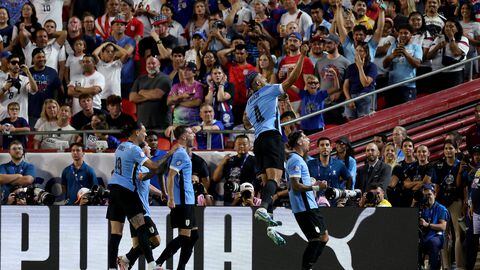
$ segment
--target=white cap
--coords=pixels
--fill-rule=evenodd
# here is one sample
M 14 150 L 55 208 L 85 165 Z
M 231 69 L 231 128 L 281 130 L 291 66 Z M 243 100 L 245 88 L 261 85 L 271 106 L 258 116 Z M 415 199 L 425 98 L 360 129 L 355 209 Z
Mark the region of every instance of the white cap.
M 77 193 L 77 201 L 76 199 L 75 204 L 80 202 L 82 196 L 91 192 L 90 189 L 83 187 L 85 188 L 81 188 Z
M 252 192 L 253 194 L 254 190 L 254 186 L 250 183 L 246 182 L 240 185 L 240 192 L 242 192 L 246 190 L 248 190 Z

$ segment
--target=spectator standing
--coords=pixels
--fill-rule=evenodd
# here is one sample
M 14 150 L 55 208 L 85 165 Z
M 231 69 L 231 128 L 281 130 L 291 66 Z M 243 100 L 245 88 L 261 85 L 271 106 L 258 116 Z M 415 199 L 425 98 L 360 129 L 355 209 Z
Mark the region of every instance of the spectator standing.
M 29 123 L 32 127 L 36 125 L 37 120 L 40 118 L 44 102 L 48 99 L 59 99 L 61 89 L 62 85 L 57 72 L 53 68 L 46 66 L 46 56 L 43 49 L 37 48 L 32 51 L 33 67 L 29 68 L 31 73 L 36 82 L 38 90 L 35 94 L 29 94 L 28 99 L 28 107 Z
M 129 126 L 133 125 L 135 121 L 131 115 L 122 112 L 122 108 L 121 104 L 122 100 L 120 96 L 112 95 L 106 98 L 106 107 L 108 111 L 108 114 L 106 118 L 107 123 L 110 129 L 122 130 L 125 126 Z
M 185 35 L 185 31 L 183 27 L 180 23 L 173 19 L 173 8 L 171 4 L 167 2 L 167 3 L 163 4 L 161 8 L 161 14 L 167 17 L 168 22 L 169 26 L 168 30 L 170 35 L 177 37 L 179 46 L 186 46 L 189 44 L 184 36 Z
M 341 136 L 343 137 L 338 138 L 335 143 L 335 148 L 337 152 L 337 154 L 336 158 L 343 162 L 348 170 L 352 178 L 352 186 L 355 186 L 357 175 L 357 163 L 354 157 L 354 151 L 352 147 L 351 142 L 345 136 Z
M 38 21 L 42 26 L 48 20 L 53 20 L 56 25 L 56 31 L 61 31 L 63 26 L 62 17 L 62 13 L 64 2 L 64 0 L 32 0 L 31 2 L 35 7 L 37 13 Z
M 120 1 L 118 0 L 107 0 L 106 3 L 106 13 L 96 19 L 95 23 L 96 29 L 96 33 L 100 35 L 101 36 L 103 40 L 105 40 L 110 36 L 111 32 L 111 23 L 120 12 Z
M 138 43 L 144 35 L 144 26 L 142 22 L 140 20 L 133 16 L 134 8 L 134 1 L 132 0 L 121 0 L 120 4 L 120 8 L 121 12 L 125 16 L 125 20 L 127 23 L 125 29 L 125 34 L 130 37 L 134 39 Z
M 80 95 L 85 94 L 92 95 L 93 105 L 96 109 L 101 109 L 101 98 L 100 94 L 105 88 L 105 77 L 99 72 L 95 70 L 96 60 L 93 55 L 85 55 L 82 60 L 82 65 L 83 71 L 82 75 L 72 79 L 68 87 L 68 95 L 73 98 L 72 105 L 72 110 L 74 114 L 75 114 L 81 111 L 81 107 L 79 103 L 79 99 Z
M 70 146 L 71 156 L 73 160 L 72 164 L 63 169 L 61 177 L 62 179 L 62 187 L 63 191 L 66 195 L 65 199 L 67 205 L 73 205 L 77 197 L 77 192 L 82 188 L 86 188 L 91 189 L 94 185 L 98 185 L 98 182 L 96 174 L 93 168 L 88 165 L 84 160 L 84 146 L 78 143 L 75 143 Z
M 313 23 L 312 19 L 309 14 L 305 12 L 298 9 L 296 0 L 286 0 L 283 4 L 287 12 L 282 15 L 279 24 L 280 28 L 285 26 L 291 22 L 296 22 L 299 27 L 299 31 L 302 36 L 305 36 L 308 32 L 310 27 Z
M 232 109 L 232 99 L 234 95 L 234 88 L 232 84 L 228 82 L 228 79 L 221 66 L 215 66 L 209 76 L 210 80 L 208 82 L 208 92 L 205 98 L 205 103 L 211 104 L 213 108 L 214 112 L 215 118 L 220 121 L 226 129 L 232 129 L 234 124 L 233 114 Z
M 475 117 L 475 123 L 473 126 L 469 127 L 465 133 L 466 141 L 466 145 L 469 150 L 471 150 L 474 146 L 479 145 L 480 145 L 480 103 L 478 103 L 475 107 L 474 113 Z
M 355 188 L 362 190 L 362 192 L 366 192 L 368 187 L 374 184 L 380 186 L 384 190 L 386 190 L 390 180 L 391 176 L 391 167 L 379 159 L 379 152 L 377 146 L 373 143 L 369 143 L 366 148 L 366 162 L 364 167 L 359 170 L 357 180 L 355 184 Z
M 144 124 L 149 129 L 157 128 L 166 129 L 169 125 L 171 120 L 171 116 L 169 108 L 167 105 L 167 99 L 171 86 L 171 82 L 169 78 L 160 72 L 160 61 L 156 58 L 150 55 L 146 60 L 147 75 L 143 75 L 137 78 L 133 86 L 129 96 L 130 101 L 137 105 L 137 114 L 138 120 Z
M 11 51 L 12 51 L 14 45 L 12 41 L 16 38 L 16 35 L 14 35 L 14 29 L 13 25 L 10 25 L 10 23 L 11 19 L 7 8 L 1 6 L 1 3 L 0 6 L 0 37 L 2 38 L 3 42 L 3 46 L 4 50 Z
M 0 114 L 0 119 L 6 118 L 8 114 L 7 107 L 11 102 L 17 102 L 20 106 L 19 116 L 25 119 L 28 119 L 28 93 L 34 93 L 38 91 L 37 85 L 27 66 L 20 63 L 20 57 L 11 54 L 8 58 L 8 66 L 9 70 L 6 77 L 0 83 L 1 87 L 0 96 L 0 103 L 2 106 L 2 110 Z M 19 74 L 22 70 L 26 76 Z

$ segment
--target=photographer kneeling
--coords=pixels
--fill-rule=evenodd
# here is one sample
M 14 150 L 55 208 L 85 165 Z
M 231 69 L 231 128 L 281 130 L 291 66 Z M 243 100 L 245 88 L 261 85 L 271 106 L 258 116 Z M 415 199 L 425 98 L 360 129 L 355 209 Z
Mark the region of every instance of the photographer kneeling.
M 98 185 L 94 185 L 91 189 L 85 188 L 81 188 L 77 193 L 77 199 L 74 203 L 74 205 L 80 205 L 78 206 L 87 205 L 106 205 L 109 197 L 109 190 L 104 188 L 103 187 Z
M 55 201 L 55 196 L 38 187 L 34 185 L 30 185 L 26 187 L 18 186 L 14 186 L 11 190 L 11 192 L 7 198 L 6 203 L 8 205 L 52 205 Z
M 238 192 L 234 195 L 234 199 L 232 203 L 232 206 L 260 206 L 261 202 L 261 199 L 254 197 L 255 192 L 254 190 L 254 186 L 250 183 L 246 182 L 240 185 L 240 191 Z
M 435 200 L 435 188 L 434 184 L 425 184 L 422 186 L 423 198 L 417 204 L 420 210 L 420 216 L 419 225 L 421 233 L 419 251 L 419 265 L 423 265 L 425 255 L 429 256 L 430 269 L 433 270 L 440 269 L 441 263 L 440 254 L 444 241 L 444 233 L 446 229 L 448 216 L 448 210 L 442 205 Z
M 368 192 L 364 193 L 362 197 L 359 202 L 359 207 L 392 207 L 391 203 L 387 200 L 385 198 L 385 193 L 382 187 L 378 185 L 372 185 L 368 188 Z

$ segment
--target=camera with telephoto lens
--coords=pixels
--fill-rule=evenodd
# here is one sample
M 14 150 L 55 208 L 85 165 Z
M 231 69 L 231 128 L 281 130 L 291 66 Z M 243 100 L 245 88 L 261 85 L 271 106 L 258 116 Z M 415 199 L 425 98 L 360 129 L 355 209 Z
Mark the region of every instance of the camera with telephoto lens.
M 102 186 L 98 185 L 93 185 L 88 194 L 87 199 L 88 197 L 88 205 L 104 205 L 106 201 L 110 196 L 110 191 Z
M 226 193 L 230 193 L 239 192 L 240 190 L 240 186 L 237 182 L 231 181 L 226 181 L 224 185 L 224 189 Z
M 15 192 L 15 198 L 18 200 L 25 199 L 27 205 L 52 205 L 55 201 L 55 196 L 50 193 L 47 192 L 41 188 L 34 186 L 29 186 L 27 187 L 16 189 L 21 191 Z
M 194 183 L 193 182 L 193 187 L 195 194 L 196 197 L 200 195 L 204 195 L 206 194 L 204 185 L 202 183 L 198 182 Z
M 423 190 L 421 189 L 416 191 L 415 191 L 413 195 L 414 200 L 417 202 L 417 206 L 424 208 L 428 203 L 428 198 L 423 194 Z
M 329 200 L 334 200 L 346 198 L 348 199 L 353 198 L 359 198 L 363 195 L 362 194 L 361 190 L 357 189 L 353 190 L 344 190 L 330 187 L 326 189 L 325 193 L 325 197 Z

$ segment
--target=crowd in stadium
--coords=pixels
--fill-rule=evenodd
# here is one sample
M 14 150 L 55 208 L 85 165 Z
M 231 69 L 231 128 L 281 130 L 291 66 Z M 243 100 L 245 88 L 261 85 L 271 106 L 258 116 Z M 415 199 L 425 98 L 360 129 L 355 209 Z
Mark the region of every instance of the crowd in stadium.
M 94 130 L 119 130 L 138 121 L 144 124 L 148 131 L 145 146 L 153 160 L 159 160 L 166 154 L 157 143 L 173 141 L 175 126 L 189 126 L 196 135 L 196 149 L 233 149 L 238 155 L 226 155 L 212 172 L 200 156 L 191 152 L 197 204 L 202 205 L 261 205 L 257 194 L 262 187 L 256 179 L 255 156 L 249 155 L 254 141 L 245 111 L 250 92 L 244 80 L 250 71 L 258 71 L 271 83 L 280 83 L 287 78 L 301 55 L 301 44 L 308 44 L 309 51 L 303 62 L 302 75 L 278 102 L 282 122 L 318 111 L 384 87 L 475 57 L 480 43 L 480 1 L 402 0 L 324 0 L 320 1 L 288 0 L 220 0 L 216 1 L 192 0 L 49 0 L 9 0 L 0 2 L 0 127 L 3 149 L 9 153 L 13 161 L 0 166 L 3 188 L 3 204 L 26 204 L 25 198 L 16 195 L 14 186 L 28 186 L 35 178 L 35 167 L 22 159 L 25 149 L 70 149 L 73 162 L 61 175 L 66 195 L 66 204 L 87 204 L 85 189 L 98 184 L 93 164 L 83 163 L 84 152 L 97 149 L 101 140 L 113 151 L 128 136 L 119 132 L 110 134 Z M 455 260 L 458 266 L 464 265 L 461 237 L 462 218 L 471 210 L 478 220 L 480 213 L 479 196 L 476 192 L 480 163 L 480 107 L 476 106 L 477 125 L 468 133 L 466 140 L 471 156 L 460 151 L 461 135 L 453 133 L 445 140 L 443 160 L 430 165 L 428 147 L 414 144 L 403 127 L 393 129 L 391 143 L 383 133 L 374 137 L 366 149 L 366 163 L 358 169 L 351 143 L 343 137 L 334 142 L 327 138 L 318 139 L 319 156 L 310 158 L 308 165 L 311 176 L 326 181 L 326 186 L 339 189 L 358 189 L 375 197 L 354 203 L 361 206 L 412 206 L 418 203 L 414 195 L 417 190 L 433 191 L 437 200 L 447 208 L 455 233 Z M 470 65 L 458 66 L 419 81 L 406 83 L 379 96 L 371 95 L 349 103 L 345 106 L 283 127 L 285 144 L 293 130 L 301 129 L 307 135 L 319 132 L 331 125 L 340 125 L 374 112 L 382 99 L 383 107 L 391 107 L 416 99 L 417 94 L 431 94 L 463 83 L 470 75 L 478 75 L 478 61 Z M 93 130 L 86 138 L 76 134 L 40 134 L 33 136 L 15 135 L 15 132 Z M 162 182 L 154 177 L 151 188 L 154 204 L 165 205 Z M 321 206 L 348 206 L 349 202 L 342 199 L 327 199 L 321 190 L 316 196 Z M 467 269 L 471 269 L 478 247 L 478 237 L 469 237 Z M 288 197 L 285 186 L 274 195 L 277 206 L 287 205 Z M 245 134 L 213 134 L 208 144 L 206 132 L 214 130 L 250 131 Z M 470 235 L 480 233 L 480 226 L 473 230 Z M 221 190 L 216 186 L 223 182 L 227 183 Z M 252 197 L 241 196 L 248 190 Z

